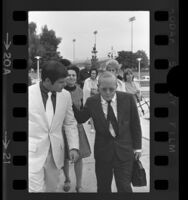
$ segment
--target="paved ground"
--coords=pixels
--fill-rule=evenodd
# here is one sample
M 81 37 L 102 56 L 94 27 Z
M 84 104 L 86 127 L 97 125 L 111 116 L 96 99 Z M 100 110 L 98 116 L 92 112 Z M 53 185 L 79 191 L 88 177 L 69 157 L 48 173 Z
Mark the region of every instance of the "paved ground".
M 148 183 L 146 187 L 134 187 L 133 190 L 135 192 L 149 192 L 149 162 L 149 120 L 141 118 L 141 122 L 143 135 L 142 143 L 143 141 L 143 151 L 141 159 L 141 161 L 146 171 L 147 179 L 147 183 Z M 95 168 L 95 164 L 94 166 L 95 161 L 92 154 L 90 157 L 86 158 L 83 160 L 84 164 L 83 171 L 83 184 L 84 192 L 90 193 L 91 192 L 96 192 L 96 185 Z M 89 125 L 84 125 L 85 129 L 86 129 L 88 138 L 91 146 L 92 151 L 93 153 L 93 147 L 94 143 L 95 133 L 91 133 Z M 75 192 L 75 175 L 72 164 L 70 164 L 70 175 L 72 183 L 72 186 L 70 192 Z M 64 181 L 64 176 L 62 171 L 60 178 L 60 182 L 58 190 L 58 192 L 63 192 L 62 188 Z M 116 188 L 114 180 L 113 179 L 112 186 L 112 191 L 115 192 L 117 191 Z

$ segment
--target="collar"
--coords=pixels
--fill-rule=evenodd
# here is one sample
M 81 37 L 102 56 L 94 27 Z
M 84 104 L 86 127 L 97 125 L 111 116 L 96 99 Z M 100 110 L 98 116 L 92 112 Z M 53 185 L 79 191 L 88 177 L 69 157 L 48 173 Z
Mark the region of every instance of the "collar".
M 42 82 L 41 80 L 40 85 L 41 92 L 47 95 L 48 95 L 48 92 L 50 92 L 48 89 L 43 86 Z M 56 92 L 52 92 L 52 95 L 56 95 Z
M 42 93 L 48 94 L 49 90 L 44 87 L 41 81 L 40 83 L 40 88 Z
M 76 85 L 72 86 L 69 86 L 67 85 L 63 88 L 70 92 L 76 90 Z
M 117 94 L 115 93 L 114 97 L 112 99 L 112 103 L 116 103 L 117 98 Z M 107 102 L 101 95 L 101 103 L 103 104 L 107 104 Z

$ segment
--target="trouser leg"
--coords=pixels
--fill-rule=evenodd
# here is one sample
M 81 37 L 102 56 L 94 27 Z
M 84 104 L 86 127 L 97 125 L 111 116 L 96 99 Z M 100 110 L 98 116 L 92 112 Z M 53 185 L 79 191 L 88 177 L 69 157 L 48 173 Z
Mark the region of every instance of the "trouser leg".
M 44 192 L 45 190 L 44 174 L 44 168 L 41 169 L 41 170 L 37 172 L 33 172 L 29 171 L 29 192 Z
M 96 160 L 95 165 L 95 169 L 97 181 L 97 192 L 100 193 L 111 193 L 111 186 L 113 174 L 112 163 L 110 162 L 105 162 Z
M 50 148 L 44 167 L 44 173 L 46 189 L 46 192 L 56 192 L 57 187 L 59 182 L 60 170 L 58 169 L 57 168 L 54 161 L 51 148 Z
M 120 192 L 132 192 L 131 183 L 132 170 L 133 164 L 133 159 L 131 158 L 125 161 L 121 161 L 117 159 L 114 162 L 114 175 L 117 188 L 117 191 Z

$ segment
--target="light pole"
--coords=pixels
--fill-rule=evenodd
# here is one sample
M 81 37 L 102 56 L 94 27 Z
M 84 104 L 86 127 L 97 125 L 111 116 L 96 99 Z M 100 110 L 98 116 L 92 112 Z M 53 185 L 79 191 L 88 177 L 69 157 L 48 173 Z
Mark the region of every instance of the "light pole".
M 133 17 L 129 18 L 129 22 L 131 22 L 131 54 L 132 52 L 131 64 L 133 64 L 133 23 L 136 19 L 134 15 Z
M 35 57 L 37 60 L 37 80 L 40 81 L 40 75 L 39 68 L 40 70 L 39 65 L 39 61 L 41 57 L 42 56 L 35 56 Z
M 73 39 L 73 63 L 75 60 L 75 45 L 76 39 Z
M 129 22 L 131 22 L 131 52 L 133 52 L 133 23 L 136 19 L 135 16 L 130 18 L 129 17 Z
M 141 86 L 140 83 L 140 74 L 141 70 L 140 69 L 140 63 L 142 59 L 143 58 L 137 58 L 138 62 L 138 70 L 139 82 L 139 88 Z

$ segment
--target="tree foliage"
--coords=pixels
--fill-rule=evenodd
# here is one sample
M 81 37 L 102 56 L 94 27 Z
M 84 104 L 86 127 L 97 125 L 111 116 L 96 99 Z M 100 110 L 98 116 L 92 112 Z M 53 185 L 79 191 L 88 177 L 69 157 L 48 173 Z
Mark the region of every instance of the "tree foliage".
M 57 38 L 54 30 L 49 30 L 47 26 L 42 27 L 41 34 L 37 34 L 36 31 L 37 26 L 36 23 L 32 22 L 29 25 L 29 68 L 33 68 L 36 69 L 36 56 L 40 56 L 41 57 L 40 61 L 40 65 L 42 65 L 45 61 L 53 59 L 54 60 L 58 60 L 62 58 L 60 55 L 60 52 L 57 51 L 59 43 L 60 45 L 61 39 L 61 38 L 58 37 Z
M 141 69 L 144 68 L 148 68 L 149 66 L 149 60 L 147 54 L 142 50 L 138 50 L 137 52 L 133 53 L 130 51 L 119 51 L 118 53 L 118 57 L 117 55 L 116 59 L 121 65 L 122 63 L 122 69 L 130 68 L 134 69 L 138 69 L 138 60 L 136 59 L 141 58 L 140 65 Z

